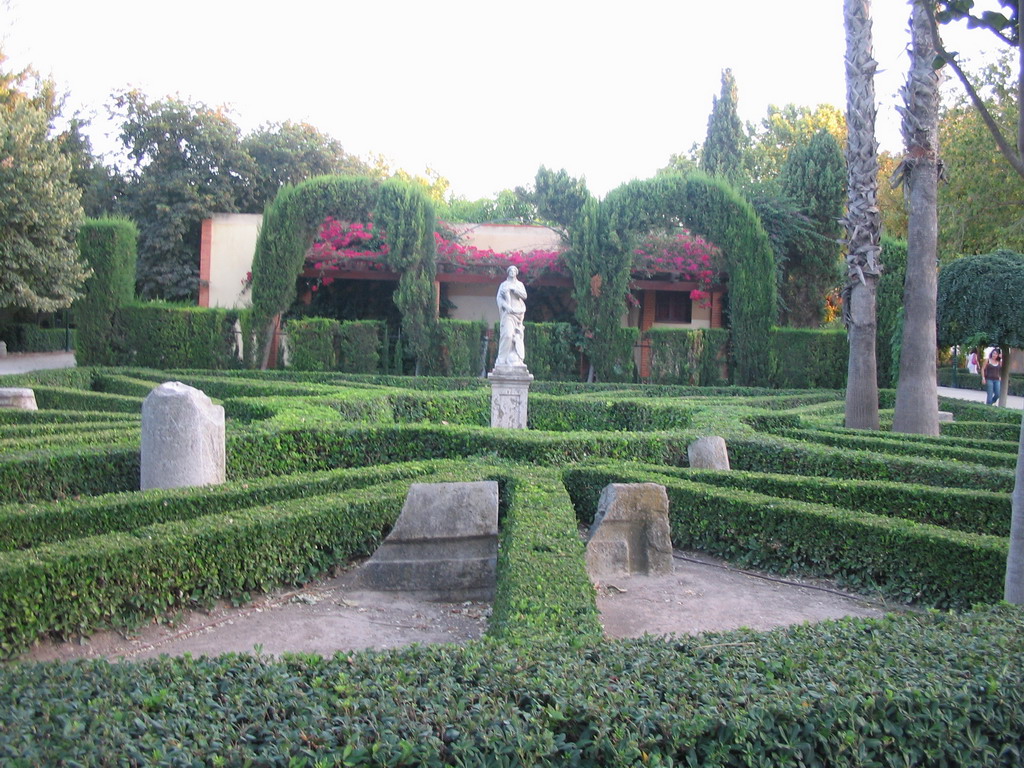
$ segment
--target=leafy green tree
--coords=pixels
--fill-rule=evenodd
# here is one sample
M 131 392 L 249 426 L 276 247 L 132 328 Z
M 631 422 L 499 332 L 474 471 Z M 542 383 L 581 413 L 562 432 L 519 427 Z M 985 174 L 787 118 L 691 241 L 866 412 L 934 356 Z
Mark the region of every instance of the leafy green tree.
M 570 176 L 564 168 L 556 172 L 541 166 L 536 173 L 533 190 L 517 187 L 515 191 L 519 198 L 526 203 L 535 207 L 538 219 L 552 225 L 568 241 L 569 231 L 577 222 L 585 206 L 592 198 L 583 178 L 578 179 Z
M 999 4 L 1008 12 L 986 11 L 974 15 L 974 0 L 938 0 L 925 6 L 936 53 L 936 65 L 948 64 L 991 134 L 999 151 L 1018 175 L 1024 178 L 1024 116 L 1020 111 L 1021 104 L 1017 105 L 1018 119 L 1013 123 L 1015 134 L 1001 126 L 997 117 L 989 108 L 979 89 L 964 70 L 956 52 L 948 52 L 942 43 L 938 25 L 965 20 L 969 28 L 983 29 L 993 34 L 1000 42 L 1014 51 L 1019 64 L 1017 74 L 1018 94 L 1024 87 L 1024 37 L 1021 33 L 1022 14 L 1020 0 L 999 0 Z
M 781 175 L 789 155 L 796 147 L 808 145 L 813 137 L 823 131 L 832 136 L 840 147 L 846 142 L 846 128 L 845 117 L 839 109 L 831 105 L 819 105 L 813 108 L 791 104 L 780 107 L 772 104 L 768 107 L 766 117 L 762 119 L 760 126 L 749 128 L 749 144 L 745 163 L 753 180 L 773 180 Z
M 537 217 L 536 207 L 527 199 L 510 189 L 503 189 L 493 198 L 482 198 L 472 201 L 461 198 L 452 198 L 437 207 L 439 217 L 445 222 L 498 223 L 523 224 L 533 222 Z
M 67 307 L 78 297 L 89 270 L 80 261 L 76 238 L 83 216 L 80 200 L 81 194 L 71 181 L 71 164 L 49 134 L 51 113 L 47 111 L 48 96 L 23 92 L 26 78 L 0 71 L 0 227 L 0 307 L 38 311 L 52 311 Z M 45 87 L 52 93 L 52 85 Z
M 844 25 L 846 36 L 847 126 L 847 155 L 848 175 L 847 212 L 843 221 L 846 232 L 844 243 L 847 265 L 847 281 L 843 291 L 843 318 L 848 332 L 849 350 L 845 414 L 845 423 L 848 428 L 879 429 L 879 421 L 876 344 L 876 294 L 880 272 L 880 219 L 877 203 L 878 161 L 874 127 L 876 112 L 873 78 L 877 65 L 872 55 L 872 36 L 869 0 L 844 0 Z
M 132 164 L 127 170 L 123 209 L 139 226 L 138 291 L 145 298 L 194 299 L 197 294 L 201 221 L 216 212 L 235 212 L 251 206 L 250 185 L 255 172 L 254 163 L 241 144 L 240 130 L 223 110 L 172 98 L 150 102 L 138 89 L 116 94 L 114 105 L 122 119 L 120 139 Z
M 287 122 L 265 125 L 242 139 L 242 148 L 254 162 L 247 211 L 260 212 L 285 184 L 295 185 L 314 176 L 327 175 L 368 175 L 370 167 L 358 158 L 345 152 L 340 142 L 308 124 Z
M 1024 251 L 1024 230 L 1021 212 L 1024 208 L 1024 180 L 1009 163 L 1000 160 L 991 135 L 980 114 L 961 94 L 942 114 L 940 120 L 940 141 L 945 169 L 945 182 L 939 186 L 939 253 L 943 262 L 964 254 L 988 253 L 1001 248 Z M 1017 85 L 1009 53 L 979 72 L 979 86 L 986 106 L 1003 131 L 1010 134 L 1018 113 Z
M 94 154 L 90 139 L 82 130 L 88 123 L 78 118 L 72 118 L 65 130 L 55 138 L 62 152 L 71 162 L 71 181 L 82 191 L 82 206 L 87 217 L 94 218 L 112 214 L 116 208 L 122 185 L 120 177 L 115 170 L 106 166 L 101 159 Z
M 721 94 L 713 98 L 712 112 L 709 118 L 706 138 L 702 149 L 699 168 L 707 174 L 721 177 L 735 185 L 744 180 L 747 175 L 744 169 L 744 149 L 747 141 L 737 110 L 738 96 L 736 82 L 731 69 L 724 69 L 721 76 Z
M 896 173 L 904 179 L 909 209 L 903 331 L 893 427 L 894 432 L 931 435 L 939 435 L 936 369 L 936 330 L 937 187 L 941 166 L 939 159 L 938 126 L 941 76 L 932 65 L 936 54 L 924 5 L 927 0 L 917 0 L 912 4 L 911 27 L 911 67 L 903 93 L 904 103 L 902 126 L 906 153 Z
M 789 152 L 779 178 L 781 190 L 795 202 L 811 223 L 810 232 L 792 240 L 786 253 L 785 276 L 782 288 L 790 324 L 799 327 L 817 327 L 821 324 L 824 313 L 826 295 L 838 286 L 841 278 L 838 239 L 841 233 L 838 222 L 842 215 L 846 192 L 846 166 L 840 146 L 832 134 L 825 130 L 819 130 L 805 143 L 799 143 Z

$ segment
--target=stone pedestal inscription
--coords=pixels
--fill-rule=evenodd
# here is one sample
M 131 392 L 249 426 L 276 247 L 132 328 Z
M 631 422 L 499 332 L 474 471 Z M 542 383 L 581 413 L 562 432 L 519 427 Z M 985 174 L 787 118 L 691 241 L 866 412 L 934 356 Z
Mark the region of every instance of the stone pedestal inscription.
M 153 389 L 142 404 L 141 471 L 141 489 L 198 486 L 223 483 L 225 479 L 225 419 L 223 407 L 212 403 L 209 397 L 199 390 L 179 382 L 167 382 Z
M 730 466 L 726 442 L 722 437 L 716 436 L 701 437 L 688 446 L 688 461 L 690 467 L 701 469 L 714 469 L 729 470 Z
M 34 411 L 38 409 L 33 389 L 29 388 L 0 388 L 0 408 L 5 408 L 25 410 L 30 410 Z
M 369 589 L 410 592 L 423 599 L 455 602 L 493 599 L 496 581 L 498 517 L 498 487 L 495 481 L 462 483 L 412 484 L 399 518 L 391 532 L 360 572 L 361 585 Z
M 528 392 L 530 384 L 534 378 L 525 365 L 519 366 L 496 366 L 488 377 L 491 383 L 492 394 L 491 401 L 491 426 L 501 428 L 523 429 L 527 428 L 528 410 Z
M 633 575 L 654 575 L 667 574 L 673 571 L 672 547 L 668 517 L 668 497 L 664 486 L 652 483 L 634 484 L 609 484 L 602 492 L 586 549 L 586 562 L 589 575 L 593 579 Z

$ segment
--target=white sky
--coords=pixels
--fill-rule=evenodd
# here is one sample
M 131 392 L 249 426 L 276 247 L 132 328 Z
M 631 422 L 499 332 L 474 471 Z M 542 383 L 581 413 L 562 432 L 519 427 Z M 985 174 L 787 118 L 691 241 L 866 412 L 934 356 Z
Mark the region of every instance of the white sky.
M 769 104 L 834 105 L 845 111 L 843 0 L 733 0 L 729 2 L 634 0 L 630 3 L 519 0 L 513 4 L 462 0 L 349 0 L 260 3 L 214 0 L 156 3 L 137 0 L 6 0 L 0 0 L 0 42 L 12 67 L 30 64 L 70 93 L 69 107 L 96 114 L 98 132 L 112 91 L 137 86 L 152 99 L 174 94 L 210 105 L 230 105 L 233 118 L 245 132 L 265 122 L 306 121 L 341 141 L 346 150 L 357 155 L 382 154 L 396 167 L 420 174 L 429 165 L 452 182 L 452 192 L 472 199 L 531 182 L 540 164 L 584 177 L 598 196 L 630 179 L 649 177 L 670 158 L 704 139 L 713 96 L 719 94 L 721 69 L 731 67 L 737 81 L 741 119 L 760 122 Z M 897 90 L 906 78 L 909 6 L 905 0 L 873 1 L 875 55 L 881 71 L 875 85 L 879 105 L 877 136 L 884 149 L 899 150 Z M 996 42 L 989 33 L 946 33 L 947 46 L 969 55 Z

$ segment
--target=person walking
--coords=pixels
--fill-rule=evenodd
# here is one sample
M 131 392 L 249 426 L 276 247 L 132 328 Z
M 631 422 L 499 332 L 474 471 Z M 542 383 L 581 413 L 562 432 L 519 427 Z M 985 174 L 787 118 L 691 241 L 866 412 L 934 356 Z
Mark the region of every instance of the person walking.
M 1001 393 L 1001 380 L 1002 354 L 1000 349 L 997 347 L 992 349 L 982 369 L 981 374 L 982 383 L 986 386 L 987 397 L 986 401 L 988 405 L 997 404 Z
M 978 375 L 979 371 L 979 361 L 978 354 L 976 349 L 972 349 L 968 358 L 967 367 L 970 374 Z

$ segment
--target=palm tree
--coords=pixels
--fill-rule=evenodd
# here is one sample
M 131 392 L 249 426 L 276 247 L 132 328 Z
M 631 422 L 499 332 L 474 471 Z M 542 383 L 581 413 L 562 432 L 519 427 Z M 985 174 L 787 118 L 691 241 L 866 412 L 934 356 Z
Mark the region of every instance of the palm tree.
M 904 291 L 904 321 L 893 431 L 929 435 L 939 435 L 936 372 L 937 185 L 942 166 L 938 156 L 938 136 L 939 88 L 943 78 L 940 70 L 933 68 L 936 52 L 924 0 L 915 0 L 911 20 L 912 47 L 910 73 L 902 93 L 905 107 L 900 109 L 906 153 L 894 174 L 894 180 L 905 183 L 909 211 L 907 246 L 907 263 Z
M 877 282 L 881 271 L 880 254 L 880 216 L 877 205 L 877 144 L 874 133 L 876 110 L 873 78 L 877 65 L 872 54 L 870 0 L 844 0 L 844 21 L 846 36 L 847 124 L 847 163 L 848 183 L 847 212 L 843 222 L 846 232 L 844 243 L 848 268 L 848 279 L 843 291 L 843 318 L 848 332 L 849 348 L 845 417 L 846 427 L 877 430 L 879 426 L 878 393 L 875 350 Z

